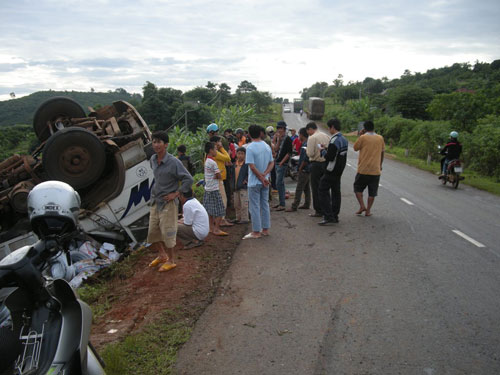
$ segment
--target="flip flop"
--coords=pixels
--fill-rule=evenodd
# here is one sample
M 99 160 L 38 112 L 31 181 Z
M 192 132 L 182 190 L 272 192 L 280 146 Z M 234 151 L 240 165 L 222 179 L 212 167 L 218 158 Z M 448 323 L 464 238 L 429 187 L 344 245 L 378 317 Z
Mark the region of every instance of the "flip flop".
M 171 264 L 165 263 L 159 268 L 158 272 L 166 272 L 171 270 L 175 268 L 176 266 L 176 264 Z
M 167 258 L 163 258 L 157 257 L 148 265 L 152 268 L 158 266 L 159 264 L 164 263 L 168 260 Z
M 277 211 L 284 211 L 286 209 L 285 206 L 279 206 L 274 210 Z
M 227 232 L 221 231 L 217 233 L 213 233 L 214 235 L 219 236 L 228 236 L 229 234 Z
M 270 235 L 269 232 L 261 232 L 261 236 L 265 236 L 266 237 Z
M 243 239 L 256 239 L 261 238 L 261 235 L 257 236 L 256 237 L 253 233 L 249 233 L 242 238 Z

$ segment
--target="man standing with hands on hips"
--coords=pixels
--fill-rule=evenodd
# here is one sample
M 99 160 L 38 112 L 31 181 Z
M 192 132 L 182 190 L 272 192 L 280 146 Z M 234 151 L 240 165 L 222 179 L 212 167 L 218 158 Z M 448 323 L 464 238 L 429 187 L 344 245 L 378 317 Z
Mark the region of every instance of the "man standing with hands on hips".
M 166 272 L 176 267 L 175 260 L 174 248 L 176 244 L 176 239 L 178 223 L 178 212 L 177 199 L 181 192 L 187 192 L 191 190 L 193 179 L 180 160 L 167 152 L 169 138 L 167 132 L 163 131 L 158 131 L 152 134 L 152 143 L 155 154 L 151 157 L 150 161 L 154 176 L 155 181 L 152 188 L 152 192 L 148 237 L 147 242 L 151 244 L 150 247 L 158 251 L 158 257 L 151 262 L 149 266 L 154 267 L 161 265 L 159 272 Z

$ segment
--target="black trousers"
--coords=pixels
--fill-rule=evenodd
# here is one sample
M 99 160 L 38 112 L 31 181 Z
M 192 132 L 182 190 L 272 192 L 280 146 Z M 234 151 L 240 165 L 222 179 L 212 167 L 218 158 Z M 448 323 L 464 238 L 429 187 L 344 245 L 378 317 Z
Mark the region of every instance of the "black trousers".
M 273 190 L 277 190 L 276 181 L 277 180 L 276 171 L 275 167 L 274 166 L 270 173 L 271 177 L 271 186 Z
M 319 185 L 319 197 L 323 210 L 324 220 L 330 220 L 337 219 L 340 211 L 341 201 L 341 176 L 325 173 L 321 179 Z
M 311 186 L 313 202 L 313 206 L 316 213 L 323 214 L 323 209 L 319 197 L 319 185 L 322 175 L 323 177 L 325 166 L 325 162 L 312 162 L 310 167 L 311 181 Z

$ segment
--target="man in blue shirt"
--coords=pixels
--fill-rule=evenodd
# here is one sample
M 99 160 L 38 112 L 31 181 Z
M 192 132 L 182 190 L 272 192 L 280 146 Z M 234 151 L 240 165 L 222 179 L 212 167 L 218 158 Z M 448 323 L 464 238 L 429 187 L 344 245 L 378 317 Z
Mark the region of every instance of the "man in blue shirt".
M 324 219 L 317 224 L 324 226 L 339 222 L 338 218 L 341 202 L 341 177 L 346 164 L 348 147 L 348 142 L 340 132 L 341 128 L 340 121 L 336 118 L 328 121 L 327 124 L 332 135 L 324 156 L 326 161 L 326 167 L 319 184 L 319 197 L 321 206 L 323 210 Z
M 295 192 L 295 199 L 290 208 L 286 209 L 286 212 L 292 212 L 297 211 L 297 208 L 302 209 L 309 209 L 311 204 L 310 172 L 309 159 L 307 156 L 306 149 L 307 145 L 308 135 L 307 131 L 305 127 L 304 127 L 299 130 L 299 138 L 302 145 L 300 150 L 300 154 L 298 164 L 298 171 L 297 184 Z M 302 194 L 304 192 L 305 200 L 304 205 L 299 206 L 301 200 Z
M 269 196 L 269 174 L 274 165 L 271 148 L 261 139 L 261 127 L 257 125 L 251 125 L 249 128 L 249 134 L 252 140 L 246 150 L 246 163 L 249 169 L 248 185 L 249 212 L 250 210 L 252 225 L 252 232 L 244 236 L 243 239 L 251 239 L 258 238 L 269 235 L 270 221 Z

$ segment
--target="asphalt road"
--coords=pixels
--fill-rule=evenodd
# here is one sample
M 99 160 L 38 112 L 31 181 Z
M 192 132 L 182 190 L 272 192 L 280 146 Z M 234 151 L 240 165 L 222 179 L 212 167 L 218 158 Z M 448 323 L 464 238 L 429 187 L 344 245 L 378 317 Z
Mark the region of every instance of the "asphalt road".
M 354 216 L 357 206 L 352 190 L 357 155 L 350 150 L 342 182 L 342 206 L 339 225 L 321 228 L 303 211 L 293 213 L 273 212 L 270 238 L 242 241 L 215 301 L 197 323 L 191 340 L 180 350 L 177 371 L 182 374 L 495 374 L 500 373 L 500 241 L 499 198 L 463 185 L 457 190 L 441 185 L 435 176 L 390 160 L 385 161 L 378 195 L 373 208 L 373 217 Z M 289 127 L 304 126 L 308 119 L 299 120 L 297 114 L 284 114 Z

